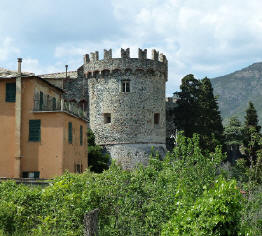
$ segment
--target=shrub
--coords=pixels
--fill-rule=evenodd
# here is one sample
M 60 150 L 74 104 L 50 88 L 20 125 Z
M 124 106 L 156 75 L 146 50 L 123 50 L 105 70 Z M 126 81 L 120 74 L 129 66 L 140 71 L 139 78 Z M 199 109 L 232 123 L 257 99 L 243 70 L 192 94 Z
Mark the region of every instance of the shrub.
M 233 180 L 228 182 L 221 177 L 217 180 L 216 180 L 213 187 L 209 189 L 204 188 L 205 190 L 201 196 L 197 198 L 195 202 L 189 201 L 193 204 L 186 204 L 187 199 L 185 198 L 182 205 L 175 213 L 172 219 L 164 226 L 162 235 L 233 235 L 237 235 L 241 229 L 241 225 L 240 221 L 241 217 L 241 209 L 243 198 L 239 190 L 236 186 L 236 182 Z

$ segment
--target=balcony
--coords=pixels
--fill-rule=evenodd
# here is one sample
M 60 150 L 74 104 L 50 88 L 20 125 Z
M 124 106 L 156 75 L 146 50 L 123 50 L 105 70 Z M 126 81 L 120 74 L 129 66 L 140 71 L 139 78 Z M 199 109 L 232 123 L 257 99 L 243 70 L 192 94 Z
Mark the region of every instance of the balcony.
M 87 120 L 88 116 L 87 115 L 87 111 L 83 110 L 83 104 L 76 103 L 75 101 L 66 101 L 63 99 L 57 100 L 57 101 L 53 99 L 44 99 L 43 102 L 40 103 L 40 98 L 39 100 L 36 96 L 34 99 L 34 104 L 33 111 L 36 112 L 66 112 L 83 119 Z M 86 107 L 86 103 L 85 105 L 84 109 Z

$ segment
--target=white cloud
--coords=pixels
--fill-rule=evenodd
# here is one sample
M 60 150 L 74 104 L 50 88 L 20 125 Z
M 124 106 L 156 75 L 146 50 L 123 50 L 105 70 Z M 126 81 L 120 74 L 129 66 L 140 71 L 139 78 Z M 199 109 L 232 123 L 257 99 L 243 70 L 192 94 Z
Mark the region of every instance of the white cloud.
M 252 0 L 248 1 L 240 0 L 220 0 L 216 1 L 204 0 L 197 1 L 191 0 L 176 0 L 154 1 L 141 0 L 137 1 L 121 0 L 113 0 L 114 7 L 116 16 L 124 22 L 127 34 L 127 38 L 134 41 L 139 45 L 161 48 L 167 55 L 169 62 L 169 74 L 168 91 L 177 89 L 181 74 L 185 75 L 191 73 L 201 77 L 207 76 L 212 77 L 221 74 L 231 72 L 230 69 L 241 61 L 241 66 L 244 60 L 249 63 L 258 58 L 262 59 L 262 47 L 261 43 L 262 35 L 262 17 L 260 13 L 262 2 L 258 0 Z
M 2 39 L 2 43 L 0 43 L 0 61 L 2 61 L 7 60 L 10 55 L 19 53 L 20 51 L 19 49 L 14 46 L 14 41 L 13 39 L 9 37 L 4 37 L 6 38 Z
M 192 72 L 199 78 L 206 76 L 212 77 L 231 72 L 243 66 L 262 59 L 262 16 L 260 12 L 262 8 L 262 0 L 218 0 L 214 1 L 206 0 L 110 0 L 99 0 L 95 1 L 87 0 L 69 0 L 65 2 L 61 0 L 54 1 L 50 0 L 41 1 L 25 0 L 21 4 L 19 0 L 15 6 L 9 1 L 4 2 L 0 11 L 0 33 L 2 37 L 0 44 L 0 62 L 9 65 L 11 60 L 15 62 L 15 56 L 20 52 L 20 56 L 25 57 L 24 66 L 30 71 L 37 73 L 46 73 L 64 71 L 64 65 L 68 64 L 72 71 L 82 64 L 82 55 L 98 50 L 103 59 L 103 49 L 113 48 L 113 57 L 120 57 L 120 48 L 131 48 L 131 57 L 137 57 L 137 48 L 155 48 L 166 54 L 169 62 L 169 80 L 167 84 L 167 92 L 171 95 L 179 86 L 181 77 Z M 13 18 L 9 17 L 11 11 Z M 150 50 L 147 56 L 150 57 Z

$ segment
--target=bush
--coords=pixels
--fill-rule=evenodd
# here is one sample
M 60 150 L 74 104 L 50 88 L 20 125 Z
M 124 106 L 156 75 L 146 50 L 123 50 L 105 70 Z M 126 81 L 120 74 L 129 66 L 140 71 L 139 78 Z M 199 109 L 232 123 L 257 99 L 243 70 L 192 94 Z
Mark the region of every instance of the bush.
M 167 154 L 166 158 L 162 161 L 156 156 L 151 158 L 148 167 L 141 166 L 131 171 L 125 171 L 113 163 L 109 169 L 100 174 L 93 173 L 88 170 L 82 174 L 74 174 L 66 173 L 62 176 L 55 179 L 51 185 L 44 189 L 32 188 L 25 186 L 19 186 L 12 182 L 0 183 L 0 197 L 2 209 L 10 206 L 10 211 L 5 210 L 1 212 L 0 230 L 10 233 L 14 233 L 20 229 L 28 235 L 82 235 L 83 229 L 83 217 L 85 213 L 96 208 L 100 208 L 99 221 L 99 235 L 160 235 L 162 228 L 167 229 L 167 223 L 170 219 L 175 220 L 173 213 L 177 213 L 181 218 L 183 212 L 191 216 L 193 223 L 194 217 L 203 225 L 203 217 L 207 216 L 215 220 L 218 212 L 212 213 L 213 208 L 218 207 L 231 211 L 234 206 L 238 211 L 238 205 L 236 195 L 231 196 L 232 205 L 227 206 L 225 202 L 229 199 L 229 193 L 236 194 L 233 190 L 235 183 L 223 181 L 225 187 L 221 188 L 221 180 L 216 184 L 217 171 L 224 156 L 218 147 L 214 153 L 203 152 L 199 147 L 199 137 L 195 135 L 192 139 L 179 136 L 177 145 L 172 152 Z M 210 201 L 212 196 L 215 202 L 206 210 L 203 205 Z M 218 190 L 221 196 L 217 199 L 212 195 Z M 202 230 L 216 229 L 210 222 L 208 227 Z M 239 217 L 236 210 L 236 215 L 230 214 L 234 217 L 233 221 Z M 194 206 L 195 211 L 190 211 L 190 206 Z M 225 223 L 220 218 L 218 222 Z M 221 226 L 217 231 L 222 230 Z M 224 219 L 229 222 L 228 218 Z
M 233 235 L 237 235 L 241 229 L 241 223 L 240 223 L 243 198 L 239 190 L 236 186 L 236 182 L 234 180 L 230 181 L 226 181 L 221 176 L 214 184 L 212 188 L 208 189 L 204 186 L 205 190 L 201 196 L 197 198 L 195 202 L 189 201 L 191 204 L 186 203 L 187 199 L 183 199 L 180 208 L 175 213 L 173 217 L 164 227 L 162 235 Z

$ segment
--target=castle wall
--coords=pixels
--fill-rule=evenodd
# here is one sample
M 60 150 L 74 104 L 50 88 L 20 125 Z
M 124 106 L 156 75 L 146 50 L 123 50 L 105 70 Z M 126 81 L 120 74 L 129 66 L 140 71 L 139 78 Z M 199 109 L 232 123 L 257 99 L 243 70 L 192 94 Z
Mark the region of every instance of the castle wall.
M 165 85 L 167 78 L 167 63 L 164 56 L 162 61 L 158 61 L 158 54 L 151 60 L 144 58 L 131 58 L 122 52 L 122 58 L 113 59 L 105 55 L 103 60 L 98 60 L 98 54 L 93 55 L 93 58 L 84 65 L 84 73 L 88 81 L 90 122 L 90 127 L 93 131 L 95 135 L 97 144 L 104 146 L 106 150 L 110 153 L 112 158 L 117 160 L 124 168 L 132 168 L 137 163 L 147 163 L 148 157 L 152 146 L 158 146 L 158 148 L 163 154 L 165 149 L 166 134 Z M 122 82 L 128 81 L 131 90 L 127 92 L 122 91 Z M 105 122 L 105 116 L 109 114 L 111 118 L 110 122 Z M 159 116 L 157 123 L 155 116 Z

